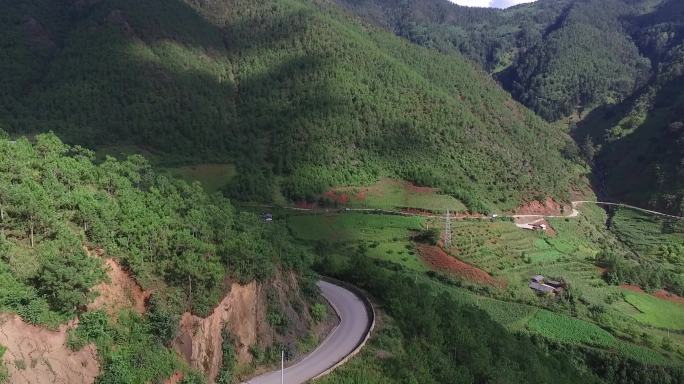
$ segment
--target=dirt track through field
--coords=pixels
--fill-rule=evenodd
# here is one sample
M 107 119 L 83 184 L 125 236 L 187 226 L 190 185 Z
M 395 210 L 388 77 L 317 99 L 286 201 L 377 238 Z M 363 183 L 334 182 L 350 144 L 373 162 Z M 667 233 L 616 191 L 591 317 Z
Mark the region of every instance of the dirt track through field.
M 607 202 L 581 200 L 583 201 L 571 201 L 572 211 L 566 215 L 532 214 L 497 214 L 496 217 L 505 218 L 522 218 L 573 218 L 577 217 L 582 213 L 576 208 L 582 204 L 590 204 L 614 206 L 631 209 L 646 213 L 678 220 L 684 220 L 684 217 L 672 215 L 656 211 L 646 209 L 626 204 Z M 431 214 L 417 213 L 405 210 L 393 210 L 369 208 L 350 208 L 324 209 L 306 206 L 303 205 L 299 207 L 276 207 L 281 209 L 319 214 L 328 214 L 336 212 L 363 212 L 407 216 L 431 218 L 445 218 L 444 214 Z M 452 219 L 489 219 L 494 218 L 491 216 L 472 214 L 455 214 L 451 214 Z M 254 207 L 271 208 L 277 208 L 271 205 L 250 205 Z

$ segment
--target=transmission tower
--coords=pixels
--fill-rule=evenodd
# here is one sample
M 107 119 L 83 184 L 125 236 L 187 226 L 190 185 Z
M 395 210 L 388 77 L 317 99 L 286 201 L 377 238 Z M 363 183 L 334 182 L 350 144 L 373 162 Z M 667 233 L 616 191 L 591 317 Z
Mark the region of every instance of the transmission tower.
M 444 244 L 444 248 L 448 250 L 451 246 L 452 237 L 450 211 L 447 209 L 446 213 L 445 232 Z

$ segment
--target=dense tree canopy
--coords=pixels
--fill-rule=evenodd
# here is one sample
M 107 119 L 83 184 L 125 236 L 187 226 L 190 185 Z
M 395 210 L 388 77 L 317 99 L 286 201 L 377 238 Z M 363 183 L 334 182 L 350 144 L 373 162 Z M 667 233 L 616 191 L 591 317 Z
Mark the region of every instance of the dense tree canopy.
M 169 285 L 169 300 L 180 300 L 176 309 L 188 308 L 203 313 L 212 308 L 224 292 L 223 280 L 227 276 L 244 281 L 269 278 L 277 265 L 283 264 L 288 268 L 303 270 L 311 262 L 306 252 L 293 246 L 285 229 L 275 225 L 265 226 L 254 214 L 242 213 L 237 216 L 229 201 L 218 195 L 211 196 L 205 193 L 198 183 L 190 185 L 182 181 L 157 175 L 141 156 L 133 156 L 121 162 L 110 157 L 101 162 L 94 162 L 92 152 L 82 148 L 64 145 L 54 134 L 37 135 L 34 142 L 24 138 L 13 141 L 0 138 L 0 209 L 2 213 L 0 224 L 0 306 L 5 310 L 15 311 L 32 322 L 52 323 L 71 316 L 93 299 L 90 288 L 105 278 L 101 259 L 87 253 L 88 248 L 102 248 L 125 263 L 144 285 L 159 282 Z
M 293 199 L 309 198 L 333 185 L 369 183 L 384 175 L 435 186 L 465 201 L 471 209 L 484 211 L 491 207 L 511 208 L 542 193 L 565 199 L 577 172 L 559 153 L 571 140 L 511 100 L 487 75 L 474 68 L 457 54 L 444 54 L 415 46 L 361 22 L 326 2 L 290 1 L 118 1 L 7 5 L 2 17 L 3 53 L 0 57 L 1 74 L 0 121 L 11 132 L 55 131 L 68 141 L 95 147 L 115 143 L 144 145 L 164 152 L 165 159 L 236 161 L 241 175 L 231 192 L 245 198 L 268 199 L 277 188 Z
M 630 0 L 544 0 L 504 10 L 461 8 L 444 0 L 412 2 L 393 0 L 336 0 L 351 10 L 418 44 L 444 51 L 459 51 L 494 75 L 515 98 L 548 120 L 571 116 L 583 118 L 574 134 L 588 160 L 597 169 L 594 185 L 597 193 L 612 198 L 675 213 L 684 213 L 681 132 L 679 125 L 684 119 L 682 96 L 682 40 L 684 36 L 684 3 L 677 0 L 638 1 Z

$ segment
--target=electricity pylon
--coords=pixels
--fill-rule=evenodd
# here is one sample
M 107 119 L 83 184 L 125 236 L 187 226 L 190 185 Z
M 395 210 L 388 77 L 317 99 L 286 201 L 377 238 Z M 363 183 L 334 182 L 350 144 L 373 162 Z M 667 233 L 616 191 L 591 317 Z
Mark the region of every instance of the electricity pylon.
M 448 209 L 447 208 L 446 214 L 445 233 L 444 244 L 444 248 L 448 250 L 451 246 L 452 237 L 451 222 L 450 213 Z

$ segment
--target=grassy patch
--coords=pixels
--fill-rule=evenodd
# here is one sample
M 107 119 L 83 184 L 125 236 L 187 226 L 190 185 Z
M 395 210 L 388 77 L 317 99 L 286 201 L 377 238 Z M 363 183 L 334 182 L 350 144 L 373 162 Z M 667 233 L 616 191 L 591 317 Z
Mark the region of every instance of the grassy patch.
M 420 230 L 425 219 L 417 217 L 411 217 L 353 213 L 322 216 L 318 215 L 310 215 L 292 216 L 288 218 L 288 225 L 294 236 L 302 240 L 315 241 L 344 242 L 359 242 L 365 244 L 368 250 L 368 255 L 374 258 L 398 263 L 411 270 L 422 272 L 427 269 L 419 259 L 409 240 L 410 232 Z
M 684 306 L 664 300 L 653 297 L 649 295 L 635 292 L 625 292 L 625 300 L 637 309 L 638 313 L 630 314 L 636 319 L 641 322 L 662 328 L 677 330 L 684 330 Z
M 409 230 L 419 230 L 424 219 L 417 217 L 410 217 L 387 215 L 379 215 L 356 213 L 348 213 L 350 214 L 310 215 L 293 216 L 288 219 L 288 224 L 294 235 L 302 240 L 327 241 L 357 241 L 361 240 L 368 241 L 387 242 L 407 239 Z
M 189 182 L 199 181 L 207 192 L 214 192 L 219 190 L 227 184 L 236 174 L 236 167 L 232 164 L 224 164 L 209 163 L 183 166 L 172 168 L 164 168 L 169 174 L 183 179 Z
M 540 310 L 531 318 L 527 325 L 528 329 L 551 339 L 565 343 L 576 344 L 578 343 L 602 347 L 611 347 L 615 345 L 616 340 L 610 333 L 591 323 L 562 315 L 545 310 Z
M 406 208 L 442 212 L 448 210 L 455 212 L 462 212 L 467 210 L 466 206 L 460 201 L 450 195 L 440 194 L 438 189 L 434 188 L 418 187 L 409 183 L 391 179 L 382 179 L 377 183 L 369 187 L 361 188 L 340 188 L 333 190 L 335 195 L 343 200 L 348 199 L 348 205 L 353 207 L 364 208 L 395 209 Z

